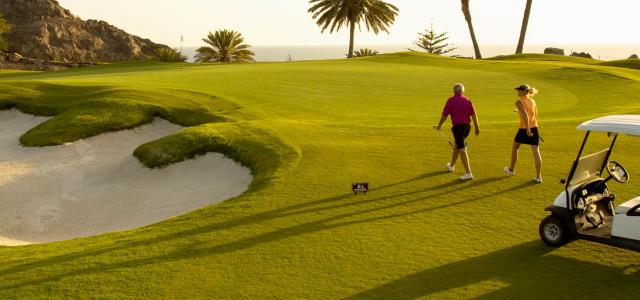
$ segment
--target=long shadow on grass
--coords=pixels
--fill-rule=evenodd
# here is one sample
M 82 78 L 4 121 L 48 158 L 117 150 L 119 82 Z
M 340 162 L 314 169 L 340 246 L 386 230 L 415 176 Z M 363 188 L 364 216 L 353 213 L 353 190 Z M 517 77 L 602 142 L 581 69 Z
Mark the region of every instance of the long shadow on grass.
M 439 293 L 453 292 L 458 294 L 457 298 L 519 299 L 526 298 L 558 298 L 561 292 L 575 299 L 619 299 L 637 295 L 637 283 L 640 278 L 640 273 L 624 275 L 627 267 L 619 268 L 580 260 L 549 254 L 554 249 L 538 241 L 533 241 L 480 256 L 443 265 L 418 272 L 346 298 L 350 300 L 363 299 L 412 299 L 424 297 L 437 297 Z
M 296 228 L 305 228 L 309 225 L 319 224 L 357 215 L 362 213 L 366 213 L 403 206 L 431 198 L 482 185 L 504 179 L 504 177 L 492 178 L 474 181 L 467 185 L 463 185 L 458 181 L 449 182 L 422 190 L 376 198 L 371 198 L 363 201 L 340 204 L 332 206 L 300 211 L 295 210 L 322 204 L 331 203 L 351 197 L 353 194 L 348 194 L 294 205 L 225 222 L 218 223 L 170 234 L 165 236 L 126 243 L 120 243 L 109 247 L 59 256 L 42 261 L 38 261 L 13 267 L 5 270 L 0 271 L 0 276 L 3 276 L 29 270 L 33 268 L 40 268 L 77 259 L 104 254 L 113 251 L 119 251 L 135 247 L 148 246 L 172 240 L 178 238 L 184 238 L 189 236 L 207 233 L 218 230 L 223 230 L 289 216 L 345 207 L 362 205 L 399 197 L 437 190 L 453 186 L 460 186 L 459 188 L 441 193 L 389 205 L 379 208 L 341 215 L 310 223 L 296 226 Z M 444 174 L 447 172 L 435 172 L 422 175 L 410 180 L 402 182 L 407 183 Z M 506 192 L 528 186 L 528 183 L 505 191 Z M 399 184 L 392 184 L 379 187 L 376 190 L 398 185 Z M 278 232 L 267 235 L 256 236 L 260 239 L 276 234 Z M 398 213 L 397 217 L 406 215 Z
M 146 239 L 123 243 L 118 243 L 110 246 L 97 249 L 67 254 L 16 266 L 0 271 L 0 276 L 4 276 L 29 270 L 33 268 L 41 268 L 47 266 L 61 263 L 91 256 L 95 256 L 114 251 L 120 251 L 125 249 L 152 245 L 176 239 L 210 232 L 218 230 L 223 230 L 232 228 L 289 216 L 309 212 L 317 212 L 322 210 L 338 208 L 355 204 L 352 202 L 324 208 L 309 209 L 305 211 L 297 211 L 297 210 L 316 206 L 329 204 L 350 198 L 354 195 L 350 193 L 332 197 L 311 201 L 280 208 L 231 220 L 177 232 L 151 239 Z M 377 187 L 371 189 L 372 192 L 382 190 L 400 185 L 448 174 L 448 172 L 437 171 L 437 172 L 426 173 L 407 180 Z M 402 195 L 397 195 L 378 198 L 370 199 L 366 202 L 373 202 L 400 196 Z M 435 189 L 453 185 L 457 182 L 453 182 L 443 185 L 430 188 Z M 365 204 L 365 202 L 361 202 L 354 205 Z M 405 195 L 421 192 L 417 192 L 402 194 Z
M 452 190 L 442 191 L 443 187 L 458 185 L 453 183 L 444 184 L 439 188 L 432 189 L 433 193 L 429 193 L 421 197 L 377 207 L 337 215 L 261 234 L 237 241 L 211 247 L 201 247 L 202 243 L 193 243 L 166 254 L 141 259 L 124 261 L 114 264 L 100 265 L 79 270 L 74 270 L 46 278 L 4 286 L 0 290 L 9 290 L 31 285 L 36 285 L 51 281 L 59 280 L 69 276 L 98 273 L 113 270 L 128 268 L 133 268 L 145 265 L 163 263 L 188 259 L 193 259 L 237 251 L 272 242 L 297 236 L 354 225 L 380 221 L 430 212 L 453 207 L 492 198 L 497 195 L 517 190 L 531 185 L 531 183 L 521 184 L 508 189 L 465 200 L 461 200 L 433 205 L 425 208 L 405 212 L 367 217 L 356 220 L 348 220 L 348 219 L 368 214 L 384 212 L 397 207 L 406 206 L 410 204 L 427 200 L 474 186 L 480 186 L 504 179 L 504 177 L 496 177 L 461 185 Z M 34 263 L 31 267 L 43 267 L 39 264 Z M 114 247 L 110 250 L 120 250 L 121 248 Z M 157 242 L 150 239 L 151 244 Z M 77 255 L 78 259 L 83 255 Z

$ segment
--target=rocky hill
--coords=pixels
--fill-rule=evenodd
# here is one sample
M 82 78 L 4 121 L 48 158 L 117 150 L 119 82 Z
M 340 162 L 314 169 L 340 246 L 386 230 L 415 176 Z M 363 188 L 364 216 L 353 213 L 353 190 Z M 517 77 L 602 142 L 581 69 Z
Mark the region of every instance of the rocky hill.
M 19 53 L 24 56 L 36 59 L 70 62 L 107 62 L 131 60 L 141 60 L 152 53 L 157 48 L 167 46 L 154 43 L 150 40 L 131 35 L 103 21 L 91 20 L 84 21 L 59 5 L 56 0 L 0 0 L 0 10 L 12 27 L 12 32 L 5 35 L 9 43 L 10 51 Z M 109 5 L 107 0 L 104 5 Z

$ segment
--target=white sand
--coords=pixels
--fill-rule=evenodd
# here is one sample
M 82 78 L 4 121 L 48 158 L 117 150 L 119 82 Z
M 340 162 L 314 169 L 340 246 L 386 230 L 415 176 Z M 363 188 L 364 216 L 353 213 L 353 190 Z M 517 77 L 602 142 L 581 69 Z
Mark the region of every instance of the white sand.
M 150 124 L 131 130 L 105 134 L 68 145 L 40 148 L 26 148 L 19 145 L 19 137 L 30 129 L 47 120 L 47 118 L 29 116 L 14 110 L 0 111 L 0 245 L 10 246 L 57 241 L 100 234 L 108 232 L 132 229 L 151 224 L 238 196 L 247 189 L 252 180 L 250 171 L 220 154 L 212 153 L 158 170 L 151 170 L 143 166 L 132 154 L 137 147 L 145 143 L 171 134 L 181 129 L 181 127 L 159 119 Z

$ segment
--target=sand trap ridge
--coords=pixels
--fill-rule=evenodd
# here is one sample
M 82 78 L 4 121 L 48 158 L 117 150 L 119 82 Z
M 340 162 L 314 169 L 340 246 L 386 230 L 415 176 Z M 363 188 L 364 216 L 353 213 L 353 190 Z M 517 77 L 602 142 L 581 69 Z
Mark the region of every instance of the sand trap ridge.
M 150 224 L 240 195 L 247 189 L 252 180 L 249 170 L 220 154 L 213 153 L 159 170 L 146 169 L 132 154 L 137 147 L 145 143 L 171 134 L 181 129 L 181 127 L 159 119 L 150 124 L 131 130 L 105 134 L 68 145 L 42 148 L 26 148 L 19 145 L 19 137 L 30 129 L 47 120 L 47 118 L 29 116 L 14 110 L 0 112 L 0 245 L 17 245 L 65 240 L 73 238 L 95 235 L 107 232 L 132 229 Z

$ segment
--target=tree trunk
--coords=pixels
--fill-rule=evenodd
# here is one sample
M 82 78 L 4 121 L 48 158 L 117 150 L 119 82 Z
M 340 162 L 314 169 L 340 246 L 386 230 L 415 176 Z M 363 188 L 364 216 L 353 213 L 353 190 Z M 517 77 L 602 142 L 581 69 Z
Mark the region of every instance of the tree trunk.
M 355 26 L 356 26 L 355 22 L 350 22 L 350 38 L 349 49 L 348 58 L 353 58 L 354 52 L 355 31 Z
M 469 5 L 469 0 L 461 0 L 463 7 L 462 9 L 469 28 L 470 33 L 472 41 L 474 47 L 475 55 L 476 59 L 482 59 L 482 57 L 473 26 L 472 21 Z
M 482 56 L 480 50 L 475 34 L 472 22 L 468 22 L 468 24 L 472 40 L 474 48 L 476 59 L 482 59 Z
M 516 54 L 521 54 L 523 51 L 526 34 L 532 5 L 532 0 L 527 0 L 525 12 L 523 19 L 520 36 L 516 51 Z

